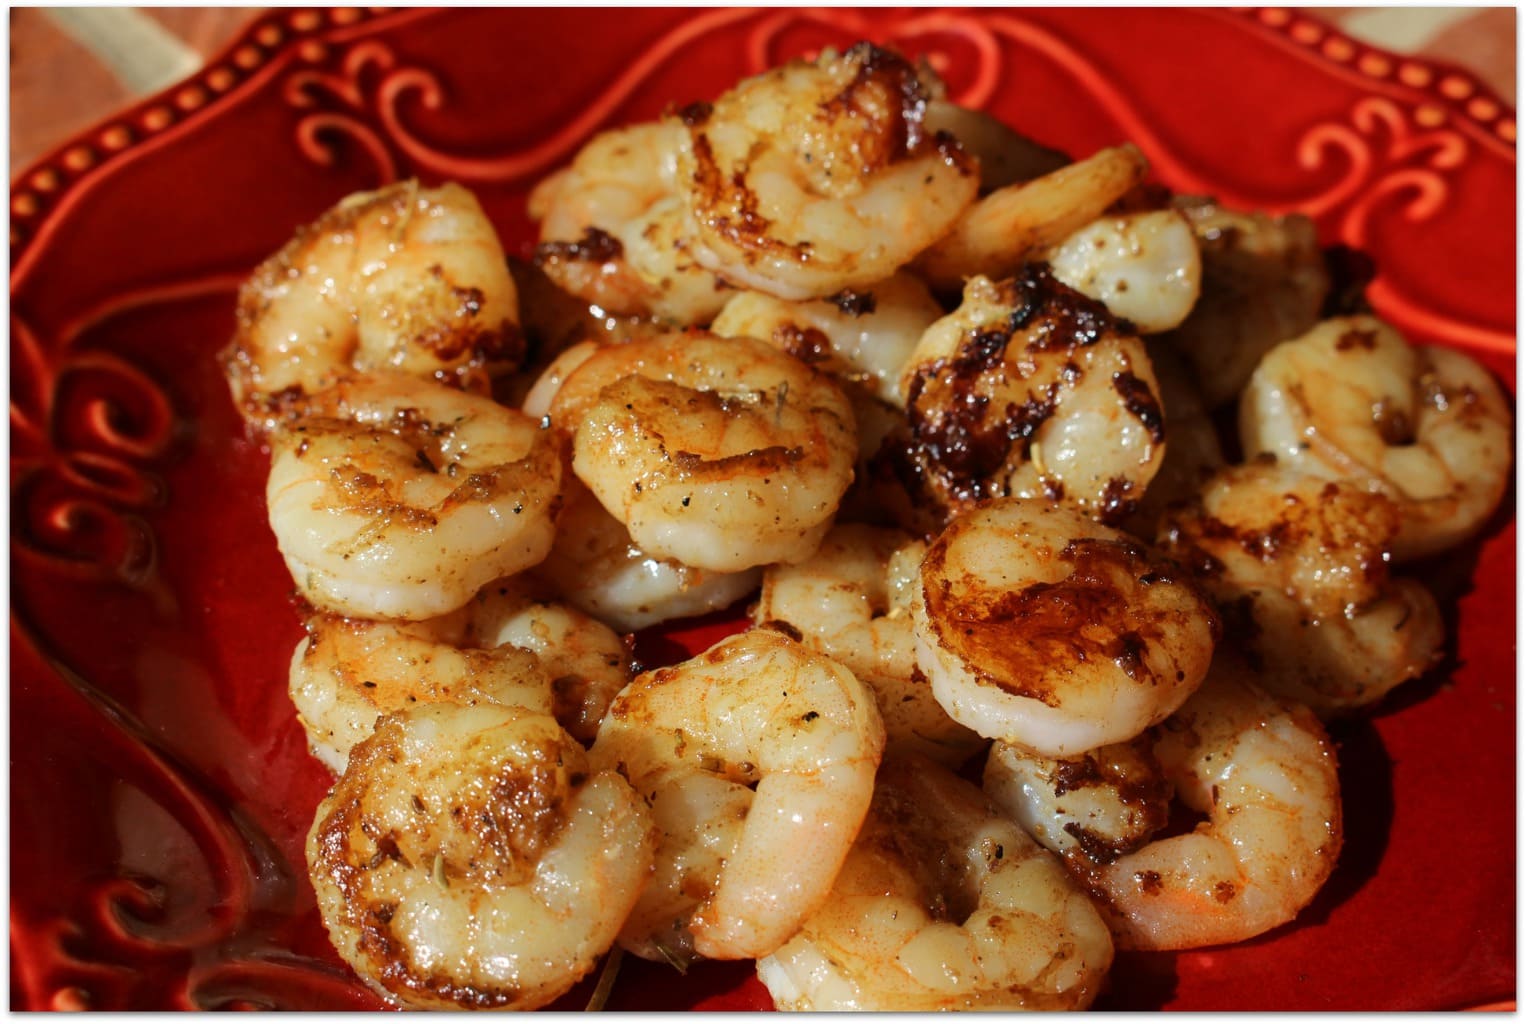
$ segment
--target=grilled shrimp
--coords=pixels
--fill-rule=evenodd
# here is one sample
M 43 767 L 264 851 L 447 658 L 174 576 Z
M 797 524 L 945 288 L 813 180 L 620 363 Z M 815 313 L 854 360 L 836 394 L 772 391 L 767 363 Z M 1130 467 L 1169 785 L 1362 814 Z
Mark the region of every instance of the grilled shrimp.
M 981 275 L 998 278 L 1012 273 L 1024 263 L 1041 259 L 1046 252 L 1098 218 L 1142 181 L 1149 167 L 1139 150 L 1131 144 L 1102 150 L 1086 159 L 1063 166 L 1033 180 L 1016 182 L 998 189 L 964 209 L 948 233 L 931 245 L 918 259 L 914 269 L 937 289 L 956 290 L 965 279 Z
M 1202 267 L 1197 241 L 1190 224 L 1180 212 L 1168 209 L 1105 216 L 1073 232 L 1046 254 L 1056 279 L 1105 305 L 1114 316 L 1127 320 L 1143 334 L 1158 333 L 1180 325 L 1194 307 L 1200 292 Z
M 838 524 L 827 535 L 814 555 L 800 564 L 771 566 L 764 572 L 762 590 L 752 613 L 754 624 L 784 632 L 850 670 L 876 694 L 890 749 L 912 749 L 953 767 L 961 764 L 985 743 L 980 737 L 952 720 L 937 701 L 916 662 L 910 606 L 926 544 L 898 530 L 855 524 Z
M 1138 502 L 1162 460 L 1165 438 L 1157 385 L 1143 343 L 1112 318 L 1101 305 L 1056 282 L 1045 268 L 1030 265 L 1016 278 L 997 283 L 980 276 L 968 282 L 960 308 L 928 329 L 903 371 L 910 435 L 905 456 L 922 480 L 923 498 L 955 513 L 987 497 L 1012 496 L 1069 504 L 1107 522 L 1119 522 Z
M 1170 715 L 1196 689 L 1211 661 L 1219 624 L 1208 600 L 1127 535 L 1098 525 L 1075 512 L 1012 499 L 991 502 L 955 520 L 927 550 L 912 607 L 918 665 L 930 680 L 935 696 L 953 718 L 984 736 L 1061 758 L 1131 738 Z
M 613 314 L 651 314 L 682 325 L 707 323 L 730 296 L 728 286 L 691 256 L 685 209 L 677 188 L 677 156 L 686 134 L 683 125 L 673 119 L 610 130 L 591 139 L 567 168 L 541 182 L 529 197 L 529 213 L 541 226 L 536 262 L 559 286 Z
M 522 414 L 480 397 L 397 373 L 350 376 L 301 403 L 303 412 L 271 434 L 271 466 L 267 492 L 270 522 L 287 565 L 303 597 L 321 609 L 358 617 L 425 619 L 462 607 L 486 582 L 526 569 L 544 557 L 552 543 L 563 456 L 556 435 Z
M 343 771 L 352 747 L 370 735 L 379 716 L 415 705 L 442 702 L 472 704 L 482 701 L 552 713 L 552 682 L 533 653 L 513 647 L 474 649 L 463 646 L 464 622 L 460 612 L 426 623 L 383 623 L 317 612 L 306 620 L 307 635 L 299 642 L 291 662 L 289 690 L 314 755 L 335 773 Z
M 820 1011 L 1073 1010 L 1086 1008 L 1096 998 L 1114 954 L 1108 928 L 1081 887 L 1070 878 L 1060 863 L 1011 823 L 974 787 L 935 763 L 922 759 L 887 757 L 876 780 L 872 809 L 827 899 L 788 942 L 758 962 L 757 971 L 779 1009 Z
M 1190 833 L 1160 838 L 1118 858 L 1100 848 L 1071 847 L 1066 862 L 1097 895 L 1121 949 L 1181 949 L 1243 941 L 1293 919 L 1313 899 L 1334 868 L 1342 842 L 1342 810 L 1334 749 L 1316 717 L 1304 706 L 1274 698 L 1216 661 L 1212 673 L 1190 700 L 1161 727 L 1153 752 L 1178 801 L 1208 818 Z M 1021 785 L 999 785 L 989 791 L 1016 816 L 1042 813 L 1043 807 L 1026 806 L 1035 794 Z
M 649 801 L 661 836 L 656 855 L 657 873 L 621 933 L 621 945 L 645 958 L 684 961 L 694 956 L 739 960 L 762 956 L 778 947 L 822 901 L 867 811 L 885 738 L 873 696 L 848 670 L 777 633 L 757 630 L 727 638 L 686 663 L 642 674 L 615 700 L 591 753 L 600 769 L 618 769 Z
M 891 275 L 944 233 L 975 197 L 978 184 L 974 163 L 950 136 L 929 135 L 922 125 L 929 88 L 912 65 L 899 55 L 863 42 L 842 54 L 826 49 L 815 62 L 797 60 L 743 81 L 712 104 L 696 104 L 682 111 L 686 135 L 679 149 L 678 178 L 694 236 L 693 258 L 731 284 L 793 300 L 818 298 L 871 285 Z
M 619 635 L 607 625 L 574 608 L 546 598 L 523 576 L 494 583 L 482 589 L 466 608 L 468 642 L 485 649 L 517 648 L 534 653 L 547 678 L 553 716 L 577 740 L 591 744 L 614 696 L 629 682 L 633 671 L 630 654 Z
M 805 557 L 816 548 L 852 478 L 856 447 L 852 407 L 835 382 L 785 353 L 756 339 L 721 339 L 698 331 L 599 349 L 566 378 L 551 404 L 551 420 L 573 435 L 573 470 L 646 553 L 705 570 L 728 572 Z
M 607 950 L 651 873 L 655 835 L 645 803 L 617 773 L 591 768 L 586 752 L 547 715 L 485 703 L 419 705 L 380 720 L 373 735 L 356 746 L 345 772 L 319 807 L 307 844 L 307 860 L 320 911 L 336 949 L 364 980 L 384 996 L 412 1009 L 529 1009 L 544 1005 L 571 988 Z
M 268 428 L 283 416 L 288 401 L 315 392 L 350 371 L 396 371 L 486 392 L 489 369 L 511 369 L 522 356 L 517 293 L 498 237 L 474 196 L 456 184 L 425 190 L 413 180 L 343 199 L 257 268 L 239 294 L 236 336 L 221 356 L 237 406 L 250 421 Z
M 711 325 L 712 332 L 725 337 L 751 337 L 769 341 L 805 362 L 870 391 L 881 400 L 899 406 L 904 404 L 900 371 L 926 329 L 943 315 L 943 310 L 919 278 L 899 272 L 867 289 L 842 293 L 823 299 L 792 303 L 760 292 L 739 292 L 733 296 Z
M 1227 638 L 1239 645 L 1264 689 L 1307 705 L 1323 717 L 1370 704 L 1401 683 L 1422 673 L 1439 661 L 1445 629 L 1435 600 L 1419 581 L 1390 578 L 1388 553 L 1400 528 L 1400 512 L 1390 500 L 1354 484 L 1301 474 L 1265 457 L 1247 465 L 1224 469 L 1206 482 L 1196 500 L 1169 508 L 1161 526 L 1160 547 L 1197 573 L 1200 584 L 1223 607 Z
M 1128 741 L 1107 745 L 1065 758 L 1049 758 L 1006 743 L 994 743 L 988 755 L 982 781 L 985 792 L 1027 833 L 1052 852 L 1102 864 L 1144 846 L 1168 823 L 1173 792 L 1153 752 L 1156 729 Z
M 1210 199 L 1179 197 L 1174 202 L 1191 224 L 1201 252 L 1201 286 L 1199 298 L 1186 320 L 1162 337 L 1189 359 L 1194 377 L 1210 407 L 1221 406 L 1240 394 L 1262 356 L 1280 342 L 1302 335 L 1315 325 L 1332 286 L 1312 220 L 1301 214 L 1274 216 L 1228 210 Z
M 574 477 L 568 481 L 564 506 L 558 518 L 556 538 L 549 555 L 533 572 L 566 602 L 622 632 L 633 632 L 661 622 L 724 609 L 757 589 L 762 570 L 758 567 L 732 572 L 706 571 L 649 554 L 633 542 L 625 526 L 607 512 L 594 495 Z
M 1277 346 L 1261 360 L 1240 403 L 1240 430 L 1245 453 L 1271 452 L 1291 467 L 1331 479 L 1348 480 L 1396 502 L 1402 521 L 1393 545 L 1393 558 L 1403 561 L 1439 553 L 1477 533 L 1499 505 L 1511 478 L 1512 416 L 1499 387 L 1488 372 L 1466 355 L 1440 347 L 1411 347 L 1396 330 L 1371 316 L 1329 319 L 1301 337 Z

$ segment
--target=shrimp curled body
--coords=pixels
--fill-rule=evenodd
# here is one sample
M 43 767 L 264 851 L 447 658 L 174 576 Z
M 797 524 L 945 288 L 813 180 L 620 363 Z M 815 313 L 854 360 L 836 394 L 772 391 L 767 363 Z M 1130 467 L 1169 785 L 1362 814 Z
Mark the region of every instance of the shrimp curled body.
M 551 402 L 552 421 L 573 433 L 573 470 L 645 552 L 701 569 L 726 572 L 805 557 L 816 548 L 852 479 L 857 447 L 853 409 L 834 381 L 778 349 L 755 339 L 720 339 L 699 331 L 599 349 L 570 373 Z
M 417 619 L 434 617 L 464 605 L 486 582 L 524 570 L 542 560 L 552 544 L 561 477 L 561 451 L 555 435 L 524 415 L 483 398 L 398 374 L 353 375 L 312 397 L 303 415 L 274 432 L 267 495 L 270 521 L 286 563 L 303 596 L 322 609 L 359 617 Z
M 1316 717 L 1304 706 L 1270 697 L 1241 675 L 1217 664 L 1207 681 L 1159 731 L 1153 753 L 1179 801 L 1208 818 L 1190 833 L 1157 839 L 1117 859 L 1088 857 L 1084 849 L 1071 849 L 1066 861 L 1099 895 L 1121 949 L 1181 949 L 1243 941 L 1293 919 L 1311 901 L 1334 869 L 1342 841 L 1342 816 L 1335 750 Z M 1018 773 L 992 759 L 987 776 L 987 792 L 1017 815 L 1032 814 Z
M 516 365 L 522 354 L 517 291 L 495 231 L 474 196 L 456 184 L 430 190 L 411 181 L 347 197 L 259 267 L 240 292 L 236 335 L 222 357 L 236 403 L 249 419 L 268 427 L 284 416 L 284 403 L 317 390 L 344 373 L 394 370 L 485 392 L 488 372 Z
M 306 845 L 308 864 L 321 911 L 335 946 L 361 977 L 385 996 L 414 1009 L 533 1009 L 552 1001 L 583 977 L 610 945 L 651 871 L 654 838 L 649 813 L 641 800 L 616 773 L 590 769 L 585 750 L 548 716 L 486 703 L 470 707 L 442 702 L 383 717 L 372 736 L 355 747 L 347 770 L 320 806 Z
M 307 634 L 292 654 L 289 689 L 314 754 L 336 773 L 343 771 L 352 747 L 370 735 L 379 716 L 414 704 L 446 702 L 465 704 L 487 701 L 549 714 L 553 712 L 551 682 L 533 653 L 510 646 L 491 649 L 472 649 L 460 647 L 460 613 L 421 623 L 374 622 L 318 612 L 307 619 Z
M 1445 628 L 1436 600 L 1419 580 L 1390 577 L 1388 555 L 1401 526 L 1399 509 L 1389 499 L 1353 483 L 1299 473 L 1263 456 L 1247 465 L 1225 468 L 1204 482 L 1195 500 L 1171 506 L 1162 520 L 1159 546 L 1193 571 L 1200 584 L 1224 609 L 1225 635 L 1256 670 L 1258 686 L 1304 704 L 1324 718 L 1372 704 L 1396 686 L 1425 672 L 1441 659 Z
M 537 263 L 560 287 L 613 314 L 649 314 L 686 325 L 708 321 L 725 302 L 730 290 L 690 257 L 684 209 L 676 187 L 677 152 L 685 130 L 677 121 L 666 120 L 610 130 L 594 137 L 581 149 L 569 167 L 543 181 L 529 197 L 530 215 L 541 223 Z
M 956 520 L 930 547 L 922 565 L 919 593 L 912 607 L 918 662 L 950 716 L 985 736 L 1058 757 L 1131 738 L 1174 712 L 1198 685 L 1210 665 L 1219 623 L 1208 600 L 1125 534 L 1099 526 L 1076 513 L 1015 500 L 992 502 Z
M 1333 479 L 1347 479 L 1392 499 L 1400 507 L 1401 527 L 1392 547 L 1395 560 L 1404 561 L 1435 554 L 1457 544 L 1480 530 L 1499 504 L 1510 481 L 1512 417 L 1498 385 L 1487 371 L 1463 353 L 1435 347 L 1411 347 L 1395 329 L 1368 315 L 1327 320 L 1304 335 L 1273 348 L 1260 362 L 1240 402 L 1240 432 L 1246 453 L 1271 452 L 1296 469 Z
M 976 276 L 967 283 L 960 308 L 929 327 L 902 371 L 911 436 L 906 455 L 919 470 L 928 500 L 956 512 L 986 497 L 1015 496 L 1067 503 L 1107 522 L 1118 522 L 1136 506 L 1163 459 L 1165 437 L 1158 387 L 1143 343 L 1099 304 L 1056 281 L 1045 268 L 1030 265 L 1016 278 L 999 282 Z
M 885 737 L 873 695 L 845 669 L 777 633 L 762 630 L 729 637 L 690 661 L 641 675 L 615 699 L 591 753 L 597 766 L 618 769 L 649 799 L 661 836 L 657 854 L 657 874 L 621 933 L 621 945 L 641 956 L 681 961 L 693 955 L 724 959 L 755 958 L 776 949 L 823 899 L 867 811 Z
M 817 298 L 884 280 L 942 235 L 975 197 L 979 181 L 973 163 L 950 136 L 934 136 L 921 127 L 930 90 L 913 66 L 900 56 L 865 43 L 840 54 L 827 49 L 815 63 L 797 60 L 742 82 L 712 105 L 684 110 L 688 131 L 678 154 L 678 178 L 693 228 L 695 260 L 734 285 L 794 300 Z
M 871 812 L 826 902 L 783 947 L 758 962 L 758 973 L 779 1009 L 821 1011 L 1084 1010 L 1097 995 L 1114 953 L 1107 926 L 1084 892 L 1055 858 L 1007 820 L 976 788 L 931 761 L 888 757 L 877 779 Z
M 926 544 L 898 530 L 853 523 L 836 524 L 812 558 L 797 564 L 769 566 L 752 616 L 756 624 L 788 633 L 818 652 L 843 664 L 875 692 L 886 731 L 888 749 L 910 748 L 946 765 L 958 766 L 984 744 L 981 738 L 946 715 L 916 663 L 910 608 Z

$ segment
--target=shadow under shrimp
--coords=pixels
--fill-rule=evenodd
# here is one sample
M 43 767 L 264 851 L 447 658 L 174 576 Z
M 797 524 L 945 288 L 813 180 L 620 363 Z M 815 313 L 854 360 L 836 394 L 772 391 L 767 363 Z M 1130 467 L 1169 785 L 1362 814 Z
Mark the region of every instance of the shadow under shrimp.
M 1335 870 L 1313 900 L 1294 919 L 1250 939 L 1228 945 L 1202 947 L 1194 953 L 1233 948 L 1242 951 L 1277 944 L 1296 932 L 1326 924 L 1335 910 L 1347 902 L 1376 876 L 1390 840 L 1394 811 L 1392 764 L 1379 734 L 1369 720 L 1340 721 L 1329 728 L 1339 752 L 1344 841 Z M 1184 951 L 1119 951 L 1115 956 L 1107 989 L 1093 1007 L 1104 1012 L 1122 1009 L 1161 1009 L 1174 1000 L 1179 977 L 1178 960 Z
M 1115 955 L 1105 987 L 1092 1009 L 1104 1013 L 1126 1010 L 1162 1010 L 1176 998 L 1179 977 L 1177 966 L 1181 953 L 1173 951 L 1118 951 Z
M 1324 924 L 1335 909 L 1345 903 L 1377 875 L 1389 843 L 1394 817 L 1393 763 L 1378 731 L 1366 718 L 1333 723 L 1328 729 L 1338 751 L 1344 841 L 1335 869 L 1319 893 L 1295 920 L 1259 936 L 1253 943 L 1270 942 L 1289 931 Z

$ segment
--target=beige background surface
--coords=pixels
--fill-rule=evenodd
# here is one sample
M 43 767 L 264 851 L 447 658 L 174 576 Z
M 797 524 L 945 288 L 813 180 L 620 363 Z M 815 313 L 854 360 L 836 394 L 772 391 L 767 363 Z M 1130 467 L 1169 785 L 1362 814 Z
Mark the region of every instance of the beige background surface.
M 12 8 L 10 12 L 10 177 L 66 139 L 123 106 L 185 76 L 228 43 L 261 8 Z M 1293 9 L 1335 25 L 1361 40 L 1400 53 L 1415 54 L 1464 66 L 1513 106 L 1516 99 L 1516 11 L 1508 7 L 1329 7 Z

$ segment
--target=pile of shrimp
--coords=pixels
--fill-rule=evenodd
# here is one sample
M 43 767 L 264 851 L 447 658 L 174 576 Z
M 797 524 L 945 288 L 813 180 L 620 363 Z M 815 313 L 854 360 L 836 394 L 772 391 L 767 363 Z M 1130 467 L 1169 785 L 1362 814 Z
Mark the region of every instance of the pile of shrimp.
M 344 200 L 259 267 L 241 293 L 236 336 L 222 357 L 236 404 L 270 449 L 269 519 L 307 618 L 289 689 L 313 751 L 337 776 L 307 837 L 309 872 L 335 949 L 382 997 L 409 1008 L 536 1008 L 557 1000 L 618 951 L 683 968 L 702 960 L 749 960 L 780 1009 L 1081 1009 L 1098 998 L 1116 950 L 1176 950 L 1243 941 L 1295 918 L 1332 874 L 1343 842 L 1336 755 L 1324 723 L 1362 710 L 1435 666 L 1445 639 L 1439 603 L 1405 565 L 1459 545 L 1486 527 L 1509 481 L 1511 412 L 1494 378 L 1459 352 L 1414 345 L 1335 288 L 1308 219 L 1235 211 L 1149 183 L 1147 161 L 1127 143 L 1073 160 L 949 100 L 933 71 L 867 42 L 749 77 L 721 96 L 598 135 L 529 197 L 540 238 L 531 259 L 508 258 L 480 204 L 464 188 L 406 182 Z M 634 632 L 747 602 L 748 627 L 678 665 L 635 665 Z

